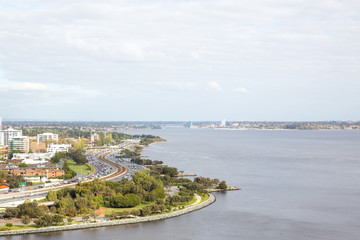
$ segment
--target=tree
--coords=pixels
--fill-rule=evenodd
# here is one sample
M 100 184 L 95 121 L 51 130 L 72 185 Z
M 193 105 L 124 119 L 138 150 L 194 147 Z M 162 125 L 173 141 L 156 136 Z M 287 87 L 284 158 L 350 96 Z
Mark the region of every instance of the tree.
M 96 211 L 92 211 L 90 215 L 92 215 L 90 216 L 94 218 L 94 221 L 96 221 L 96 218 L 98 215 Z
M 110 145 L 112 141 L 112 134 L 110 133 L 109 132 L 106 136 L 105 140 L 105 144 L 108 145 Z
M 141 210 L 141 215 L 143 216 L 147 216 L 151 214 L 152 212 L 152 207 L 148 205 L 148 206 L 143 207 Z
M 89 215 L 88 214 L 84 214 L 82 217 L 82 218 L 84 221 L 88 221 L 89 219 Z
M 178 174 L 178 172 L 177 168 L 169 167 L 163 167 L 162 169 L 162 173 L 166 175 L 170 175 L 168 176 L 173 177 Z
M 74 220 L 70 217 L 68 217 L 67 220 L 68 223 L 70 223 Z
M 53 222 L 52 216 L 48 215 L 46 215 L 42 217 L 37 220 L 34 221 L 34 222 L 37 226 L 42 227 L 50 226 L 54 223 Z
M 219 189 L 225 190 L 229 187 L 227 186 L 225 181 L 221 181 L 218 187 L 218 189 Z
M 31 220 L 29 216 L 25 215 L 24 217 L 23 215 L 21 222 L 26 225 L 30 223 Z
M 50 190 L 47 194 L 46 199 L 48 201 L 53 201 L 57 200 L 57 195 L 55 191 Z
M 6 218 L 14 218 L 18 216 L 19 212 L 18 208 L 6 208 L 4 216 Z
M 12 174 L 12 175 L 8 177 L 7 181 L 7 185 L 8 184 L 10 188 L 15 188 L 19 187 L 19 183 L 21 182 L 25 182 L 24 178 L 20 175 L 16 175 Z
M 63 216 L 59 215 L 56 215 L 52 216 L 52 221 L 57 224 L 62 223 L 64 218 Z
M 28 167 L 28 165 L 24 163 L 20 163 L 22 164 L 19 164 L 19 168 L 24 168 Z
M 56 164 L 60 162 L 61 160 L 62 159 L 66 157 L 66 152 L 58 152 L 49 160 L 53 163 Z
M 74 150 L 74 149 L 68 153 L 69 157 L 73 159 L 77 164 L 86 164 L 88 161 L 85 155 L 83 154 L 85 150 L 79 149 Z
M 11 229 L 13 227 L 13 223 L 6 223 L 5 227 L 6 225 L 6 227 Z

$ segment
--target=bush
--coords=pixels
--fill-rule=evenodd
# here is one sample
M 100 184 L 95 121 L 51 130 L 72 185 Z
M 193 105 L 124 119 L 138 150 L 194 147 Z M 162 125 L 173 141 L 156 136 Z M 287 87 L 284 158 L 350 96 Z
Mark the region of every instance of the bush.
M 30 217 L 26 215 L 24 217 L 23 215 L 21 222 L 26 225 L 30 223 L 31 221 Z
M 19 210 L 16 208 L 6 208 L 4 216 L 4 218 L 11 218 L 9 219 L 17 217 L 19 214 Z
M 42 217 L 37 220 L 34 221 L 35 224 L 40 227 L 45 227 L 50 226 L 54 223 L 53 222 L 52 216 L 48 215 L 46 215 Z
M 226 190 L 228 187 L 225 181 L 221 181 L 218 187 L 217 188 L 219 189 Z
M 5 227 L 6 225 L 6 227 L 11 229 L 13 226 L 13 224 L 11 223 L 6 223 Z
M 109 200 L 111 208 L 112 207 L 122 208 L 129 207 L 133 207 L 140 204 L 140 198 L 135 194 L 129 193 L 131 194 L 127 194 L 124 196 L 120 195 L 122 194 L 118 194 L 114 197 Z
M 141 211 L 141 215 L 143 216 L 147 216 L 151 214 L 152 212 L 152 207 L 150 206 L 146 206 L 142 208 Z

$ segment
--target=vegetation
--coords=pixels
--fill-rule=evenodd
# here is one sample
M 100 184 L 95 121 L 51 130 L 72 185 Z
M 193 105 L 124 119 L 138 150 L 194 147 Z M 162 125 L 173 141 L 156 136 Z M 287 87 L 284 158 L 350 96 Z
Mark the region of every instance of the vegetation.
M 153 143 L 159 142 L 163 142 L 166 140 L 164 139 L 163 139 L 157 136 L 147 135 L 142 135 L 141 137 L 140 144 L 144 146 L 148 146 Z M 135 135 L 134 137 L 136 137 Z
M 88 163 L 88 161 L 84 153 L 85 153 L 85 150 L 77 149 L 72 149 L 68 154 L 68 158 L 70 158 L 74 160 L 77 164 L 84 164 Z
M 94 168 L 87 164 L 78 164 L 76 163 L 72 160 L 67 160 L 67 163 L 70 169 L 76 172 L 76 174 L 80 174 L 82 173 L 84 175 L 88 175 L 89 171 L 90 173 L 94 171 Z
M 57 164 L 60 163 L 61 160 L 66 158 L 67 153 L 65 152 L 56 152 L 58 153 L 54 153 L 56 154 L 50 159 L 51 163 Z
M 76 172 L 69 167 L 68 162 L 66 159 L 63 165 L 62 170 L 64 171 L 64 175 L 63 178 L 66 179 L 70 179 L 76 176 Z
M 7 184 L 11 189 L 13 188 L 17 188 L 19 187 L 19 183 L 21 182 L 25 182 L 25 178 L 24 180 L 23 176 L 19 175 L 15 175 L 11 174 L 13 175 L 8 176 L 7 180 Z
M 221 181 L 223 182 L 220 182 L 219 186 L 217 188 L 222 190 L 226 190 L 228 187 L 225 181 Z
M 28 165 L 24 163 L 20 163 L 22 164 L 19 164 L 19 168 L 24 168 L 28 167 Z

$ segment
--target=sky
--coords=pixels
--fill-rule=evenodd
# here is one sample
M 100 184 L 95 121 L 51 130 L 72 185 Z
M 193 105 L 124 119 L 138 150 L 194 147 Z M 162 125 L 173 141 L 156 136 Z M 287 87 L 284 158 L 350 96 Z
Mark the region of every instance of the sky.
M 233 0 L 154 0 L 150 1 L 134 0 L 105 0 L 101 1 L 85 0 L 25 0 L 0 0 L 0 117 L 6 120 L 120 121 L 140 121 L 173 120 L 196 121 L 225 119 L 231 121 L 281 121 L 360 120 L 360 0 L 262 0 L 243 1 Z

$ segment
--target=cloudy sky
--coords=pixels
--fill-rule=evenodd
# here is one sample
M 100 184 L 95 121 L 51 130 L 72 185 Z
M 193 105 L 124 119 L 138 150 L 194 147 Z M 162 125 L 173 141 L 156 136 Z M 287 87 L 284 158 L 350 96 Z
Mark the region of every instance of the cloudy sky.
M 360 120 L 360 0 L 254 0 L 250 1 L 228 0 L 155 0 L 151 1 L 133 0 L 110 0 L 106 1 L 74 0 L 0 0 L 0 116 L 5 119 L 40 120 L 217 120 L 224 118 L 231 120 Z

